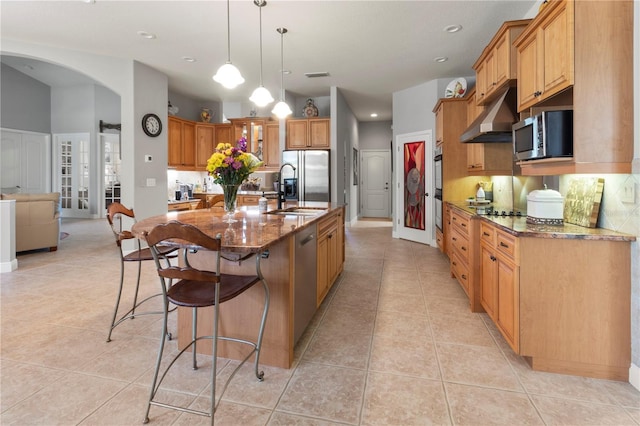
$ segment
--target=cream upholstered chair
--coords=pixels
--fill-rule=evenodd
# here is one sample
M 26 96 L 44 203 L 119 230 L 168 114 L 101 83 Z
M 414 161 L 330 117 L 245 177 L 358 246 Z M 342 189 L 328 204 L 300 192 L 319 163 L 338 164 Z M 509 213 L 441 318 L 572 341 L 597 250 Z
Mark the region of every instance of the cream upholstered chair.
M 15 217 L 15 230 L 16 252 L 26 251 L 47 248 L 51 251 L 56 251 L 59 243 L 60 229 L 60 192 L 51 193 L 28 193 L 2 194 L 1 199 L 6 200 L 16 200 Z
M 169 303 L 192 309 L 192 332 L 191 341 L 176 355 L 168 361 L 161 375 L 160 370 L 163 359 L 165 339 L 160 339 L 160 345 L 144 422 L 148 423 L 151 404 L 159 406 L 210 417 L 213 426 L 216 407 L 216 380 L 218 339 L 248 345 L 252 349 L 232 372 L 220 394 L 220 399 L 227 385 L 237 372 L 251 356 L 255 354 L 255 375 L 260 382 L 265 374 L 259 370 L 259 359 L 263 334 L 269 306 L 269 289 L 260 271 L 259 265 L 260 255 L 256 255 L 256 275 L 233 275 L 220 272 L 221 251 L 222 247 L 220 234 L 215 239 L 205 234 L 193 225 L 172 221 L 166 224 L 157 225 L 144 236 L 155 260 L 164 299 L 164 310 L 163 335 L 167 334 L 167 318 Z M 198 368 L 196 360 L 196 343 L 204 338 L 212 341 L 211 394 L 211 404 L 208 412 L 195 410 L 158 401 L 157 395 L 163 380 L 178 358 L 190 348 L 192 352 L 192 366 L 194 370 Z M 257 338 L 255 342 L 229 336 L 218 335 L 219 309 L 221 304 L 238 296 L 258 283 L 262 283 L 265 294 L 264 304 Z M 198 308 L 214 307 L 213 324 L 213 336 L 197 336 L 197 318 Z M 180 241 L 182 254 L 180 266 L 163 266 L 161 255 L 172 241 Z M 206 250 L 215 254 L 215 260 L 206 264 L 212 266 L 207 270 L 193 268 L 189 261 L 189 255 L 200 250 Z M 174 280 L 173 285 L 167 286 L 165 280 Z
M 118 293 L 110 327 L 107 339 L 107 343 L 111 341 L 111 336 L 114 328 L 127 319 L 132 319 L 136 316 L 155 314 L 162 314 L 162 311 L 154 311 L 136 312 L 136 309 L 145 302 L 155 297 L 160 297 L 160 293 L 148 297 L 138 302 L 138 294 L 141 274 L 142 262 L 147 261 L 152 261 L 153 257 L 148 247 L 142 247 L 140 240 L 135 238 L 130 231 L 123 229 L 123 222 L 127 217 L 131 222 L 135 223 L 135 216 L 133 210 L 127 208 L 118 202 L 112 202 L 107 209 L 107 220 L 113 232 L 120 256 L 120 280 Z M 124 284 L 125 263 L 137 263 L 137 276 L 135 290 L 131 308 L 126 312 L 121 314 L 118 319 L 118 315 Z M 159 255 L 169 264 L 169 257 L 176 257 L 177 248 L 165 248 Z M 125 253 L 123 250 L 122 241 L 135 239 L 136 243 L 136 248 L 131 252 Z M 171 338 L 170 333 L 167 337 Z

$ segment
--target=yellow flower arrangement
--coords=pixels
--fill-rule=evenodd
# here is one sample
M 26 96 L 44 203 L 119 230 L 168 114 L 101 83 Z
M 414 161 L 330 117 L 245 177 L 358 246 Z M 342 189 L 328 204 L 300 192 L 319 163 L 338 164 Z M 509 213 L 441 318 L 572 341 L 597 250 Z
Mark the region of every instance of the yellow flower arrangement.
M 246 138 L 241 138 L 237 143 L 235 147 L 228 143 L 219 143 L 211 156 L 207 162 L 207 170 L 209 174 L 214 177 L 214 182 L 221 185 L 240 185 L 245 180 L 259 167 L 263 164 L 257 157 L 247 151 Z

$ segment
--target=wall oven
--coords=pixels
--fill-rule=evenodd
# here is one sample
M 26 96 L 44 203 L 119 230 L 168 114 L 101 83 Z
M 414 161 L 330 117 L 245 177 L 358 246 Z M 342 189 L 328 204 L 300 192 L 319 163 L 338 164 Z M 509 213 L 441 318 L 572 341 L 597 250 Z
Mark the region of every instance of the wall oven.
M 442 218 L 443 214 L 442 201 L 442 148 L 438 147 L 434 152 L 434 181 L 435 193 L 434 197 L 435 201 L 435 222 L 438 229 L 442 231 Z

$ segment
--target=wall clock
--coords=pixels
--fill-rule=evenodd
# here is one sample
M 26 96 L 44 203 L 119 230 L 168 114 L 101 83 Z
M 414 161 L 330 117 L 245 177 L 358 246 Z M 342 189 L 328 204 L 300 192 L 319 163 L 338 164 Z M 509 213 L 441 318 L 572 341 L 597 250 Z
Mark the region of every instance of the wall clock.
M 162 130 L 162 124 L 160 119 L 157 115 L 152 113 L 148 113 L 143 116 L 142 121 L 142 126 L 143 130 L 147 135 L 151 137 L 155 137 L 159 136 Z

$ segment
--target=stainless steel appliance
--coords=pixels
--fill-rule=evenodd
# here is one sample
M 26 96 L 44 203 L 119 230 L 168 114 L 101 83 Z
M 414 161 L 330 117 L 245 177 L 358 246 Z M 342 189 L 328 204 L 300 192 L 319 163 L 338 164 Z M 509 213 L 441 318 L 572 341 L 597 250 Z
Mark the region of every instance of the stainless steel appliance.
M 441 146 L 434 151 L 434 171 L 435 193 L 434 197 L 435 201 L 435 219 L 436 227 L 442 231 L 442 210 L 443 212 L 442 203 L 442 151 Z
M 316 243 L 317 239 L 316 233 L 317 231 L 316 223 L 295 234 L 295 242 L 294 263 L 295 267 L 294 296 L 294 344 L 298 341 L 315 313 L 317 305 L 317 294 L 316 274 L 309 271 L 317 271 Z
M 517 123 L 512 126 L 512 134 L 514 153 L 518 160 L 525 160 L 555 157 L 571 157 L 573 153 L 573 110 L 555 110 L 553 111 L 543 111 L 539 114 L 527 118 Z
M 479 115 L 460 136 L 460 141 L 464 143 L 476 143 L 511 142 L 511 130 L 513 123 L 518 122 L 517 107 L 517 94 L 515 88 L 507 88 L 486 108 Z
M 283 182 L 295 182 L 298 201 L 321 201 L 330 202 L 330 160 L 329 151 L 325 150 L 289 150 L 283 152 L 282 159 L 283 163 L 291 163 L 296 169 L 295 171 L 288 167 L 283 169 L 281 178 Z M 291 185 L 289 191 L 290 197 L 293 189 Z M 287 181 L 287 179 L 297 179 L 297 181 Z

